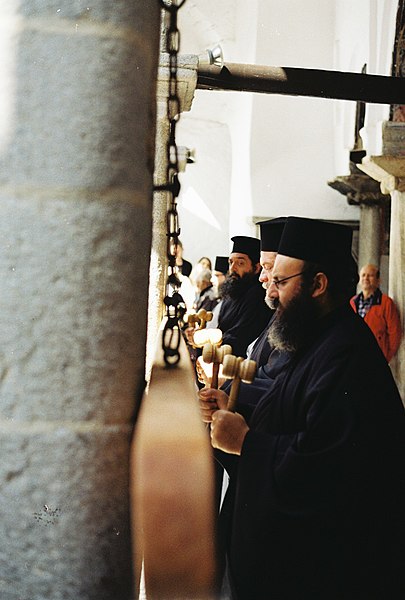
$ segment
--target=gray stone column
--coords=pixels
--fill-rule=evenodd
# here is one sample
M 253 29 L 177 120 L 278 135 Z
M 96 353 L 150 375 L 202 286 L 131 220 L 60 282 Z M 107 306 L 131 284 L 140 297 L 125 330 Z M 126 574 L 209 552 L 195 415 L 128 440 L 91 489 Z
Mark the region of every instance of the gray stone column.
M 148 380 L 154 359 L 156 343 L 156 336 L 163 314 L 163 304 L 167 275 L 167 227 L 166 220 L 169 201 L 170 196 L 165 192 L 158 192 L 154 194 L 153 211 L 153 231 L 150 273 L 149 308 L 147 358 L 147 368 Z M 167 108 L 167 101 L 169 78 L 169 56 L 165 53 L 161 53 L 158 74 L 157 97 L 157 119 L 155 169 L 154 177 L 156 186 L 167 183 L 167 146 L 170 132 Z M 177 82 L 181 112 L 190 111 L 196 88 L 198 57 L 194 55 L 179 55 L 178 60 Z
M 381 190 L 383 194 L 391 193 L 391 216 L 389 270 L 389 294 L 394 300 L 400 312 L 402 324 L 402 329 L 404 333 L 405 305 L 405 123 L 385 122 L 383 130 L 383 155 L 366 157 L 359 168 L 381 183 Z M 391 362 L 391 366 L 404 403 L 405 403 L 405 338 L 403 334 L 401 345 L 397 355 Z
M 360 216 L 359 239 L 359 256 L 358 263 L 359 269 L 366 264 L 375 264 L 378 268 L 380 264 L 381 248 L 381 227 L 380 206 L 371 204 L 360 203 Z
M 125 600 L 132 597 L 132 565 L 129 522 L 128 461 L 134 411 L 144 382 L 148 277 L 152 226 L 152 172 L 154 143 L 156 74 L 158 59 L 160 9 L 157 0 L 97 0 L 91 3 L 80 0 L 2 0 L 0 7 L 1 46 L 0 177 L 0 353 L 0 492 L 0 599 L 5 600 Z
M 390 264 L 389 287 L 389 294 L 395 301 L 400 310 L 403 335 L 401 345 L 397 354 L 391 362 L 391 366 L 398 385 L 400 390 L 401 396 L 405 405 L 405 338 L 404 334 L 405 314 L 405 177 L 402 184 L 404 191 L 392 190 L 391 221 L 390 248 Z M 403 167 L 405 172 L 405 157 L 403 160 Z

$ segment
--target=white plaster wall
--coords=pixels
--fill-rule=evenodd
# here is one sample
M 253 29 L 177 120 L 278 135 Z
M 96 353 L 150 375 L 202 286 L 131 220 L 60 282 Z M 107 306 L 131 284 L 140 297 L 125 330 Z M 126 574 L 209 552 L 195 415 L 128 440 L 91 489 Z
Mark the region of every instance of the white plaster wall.
M 392 56 L 395 34 L 396 15 L 398 4 L 398 0 L 359 0 L 355 2 L 348 0 L 336 0 L 335 53 L 334 69 L 360 72 L 364 64 L 367 64 L 367 73 L 387 76 L 391 75 Z M 335 163 L 338 173 L 342 175 L 348 173 L 348 154 L 352 146 L 354 137 L 355 102 L 335 102 L 334 136 L 336 149 L 335 154 Z M 365 126 L 361 133 L 364 147 L 370 155 L 380 154 L 382 149 L 382 122 L 389 118 L 389 105 L 377 104 L 368 104 L 366 108 Z
M 214 261 L 216 255 L 228 255 L 231 243 L 229 238 L 238 234 L 255 234 L 249 217 L 252 213 L 250 164 L 251 116 L 253 95 L 221 92 L 211 92 L 196 90 L 191 113 L 183 113 L 178 128 L 179 144 L 195 149 L 196 163 L 188 166 L 181 178 L 182 189 L 179 201 L 180 225 L 185 257 L 195 263 L 203 254 L 208 256 Z M 254 0 L 248 3 L 228 0 L 218 3 L 214 1 L 188 0 L 180 14 L 179 22 L 181 27 L 181 53 L 205 54 L 206 49 L 221 45 L 226 62 L 255 62 L 257 10 L 258 2 Z
M 328 99 L 273 95 L 257 95 L 254 100 L 254 111 L 252 131 L 252 188 L 255 201 L 254 215 L 266 217 L 289 214 L 328 219 L 358 219 L 358 210 L 347 205 L 345 198 L 327 186 L 327 181 L 336 177 L 334 154 L 334 112 L 337 101 Z M 334 66 L 335 13 L 336 7 L 334 0 L 312 0 L 305 3 L 305 12 L 299 0 L 284 2 L 273 0 L 260 5 L 257 59 L 260 64 L 332 70 Z
M 254 234 L 253 218 L 290 214 L 340 220 L 358 220 L 359 208 L 348 206 L 345 198 L 327 185 L 327 181 L 349 172 L 349 153 L 354 141 L 355 102 L 325 99 L 197 90 L 190 113 L 183 114 L 178 129 L 179 143 L 196 149 L 196 163 L 189 166 L 181 178 L 183 186 L 179 202 L 183 241 L 187 258 L 193 262 L 205 254 L 212 258 L 227 251 L 231 234 Z M 365 62 L 369 73 L 389 75 L 395 28 L 396 0 L 307 0 L 304 5 L 301 0 L 271 0 L 241 1 L 187 0 L 181 12 L 181 52 L 198 54 L 220 42 L 223 49 L 225 61 L 359 72 Z M 368 153 L 378 153 L 380 123 L 388 116 L 388 105 L 368 105 L 363 136 Z M 208 217 L 195 216 L 196 207 L 205 204 Z
M 182 187 L 179 202 L 179 213 L 181 232 L 180 236 L 184 247 L 184 257 L 194 263 L 204 256 L 208 256 L 214 261 L 213 247 L 217 255 L 226 255 L 228 251 L 228 246 L 230 210 L 229 204 L 230 192 L 230 176 L 232 165 L 230 132 L 226 124 L 215 120 L 189 118 L 184 116 L 184 131 L 181 138 L 184 145 L 195 148 L 196 154 L 196 163 L 187 167 L 187 173 L 181 174 L 180 179 Z

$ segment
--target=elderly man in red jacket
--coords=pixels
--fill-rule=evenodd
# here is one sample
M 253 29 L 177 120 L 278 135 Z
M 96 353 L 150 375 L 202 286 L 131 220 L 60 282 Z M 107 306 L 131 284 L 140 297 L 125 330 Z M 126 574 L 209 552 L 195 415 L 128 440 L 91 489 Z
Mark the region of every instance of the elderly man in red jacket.
M 352 307 L 364 320 L 372 331 L 388 363 L 393 358 L 399 347 L 401 339 L 401 323 L 398 311 L 392 299 L 379 289 L 380 281 L 380 274 L 378 269 L 375 265 L 369 264 L 362 267 L 360 274 L 360 280 L 361 292 L 352 298 L 350 302 Z

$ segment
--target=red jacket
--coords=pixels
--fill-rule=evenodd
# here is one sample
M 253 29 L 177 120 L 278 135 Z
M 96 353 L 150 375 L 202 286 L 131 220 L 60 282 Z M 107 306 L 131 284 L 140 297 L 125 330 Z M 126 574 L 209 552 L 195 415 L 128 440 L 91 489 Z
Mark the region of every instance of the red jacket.
M 392 299 L 378 290 L 376 290 L 374 299 L 372 305 L 364 318 L 365 321 L 372 331 L 388 363 L 397 352 L 401 341 L 401 320 L 397 309 Z M 353 309 L 357 313 L 359 295 L 356 295 L 349 301 Z

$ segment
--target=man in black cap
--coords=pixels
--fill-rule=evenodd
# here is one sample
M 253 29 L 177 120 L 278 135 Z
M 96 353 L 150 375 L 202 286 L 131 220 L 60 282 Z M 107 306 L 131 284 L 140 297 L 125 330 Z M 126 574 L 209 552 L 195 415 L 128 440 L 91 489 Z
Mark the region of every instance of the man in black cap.
M 244 413 L 248 406 L 254 406 L 257 402 L 259 390 L 269 388 L 270 380 L 274 380 L 276 376 L 285 365 L 289 358 L 289 353 L 280 351 L 271 346 L 268 340 L 268 333 L 275 311 L 271 308 L 269 320 L 262 332 L 249 346 L 247 350 L 247 357 L 256 362 L 258 368 L 254 382 L 250 384 L 241 383 L 238 396 L 239 402 L 244 404 Z M 286 217 L 279 217 L 258 223 L 260 230 L 260 263 L 261 269 L 259 280 L 266 291 L 272 278 L 272 273 L 285 223 Z M 229 380 L 220 388 L 228 393 L 233 381 Z M 269 300 L 266 294 L 265 301 L 269 306 Z
M 405 417 L 404 408 L 390 370 L 371 331 L 348 305 L 357 272 L 351 254 L 351 230 L 341 225 L 289 216 L 284 229 L 269 291 L 276 312 L 268 338 L 275 347 L 293 353 L 286 369 L 276 379 L 268 393 L 263 394 L 250 418 L 246 421 L 241 414 L 226 411 L 226 397 L 221 390 L 200 390 L 203 419 L 211 424 L 212 445 L 230 474 L 230 483 L 220 516 L 220 549 L 226 551 L 233 598 L 239 600 L 261 600 L 269 598 L 288 600 L 394 600 L 405 595 L 404 569 L 405 441 Z
M 288 353 L 279 351 L 270 346 L 268 339 L 268 331 L 275 312 L 273 308 L 270 312 L 269 321 L 259 336 L 247 347 L 247 357 L 256 362 L 258 368 L 253 383 L 249 384 L 240 381 L 238 400 L 238 409 L 246 415 L 253 410 L 262 391 L 269 388 L 270 383 L 284 366 L 288 359 Z M 278 248 L 286 219 L 283 216 L 258 223 L 260 230 L 260 264 L 261 270 L 259 280 L 266 291 L 272 278 L 272 273 L 277 254 Z M 217 461 L 215 465 L 218 481 L 221 485 L 218 491 L 223 494 L 222 476 L 223 470 Z M 232 380 L 226 380 L 221 389 L 228 393 L 232 385 Z M 228 478 L 225 478 L 225 488 Z M 266 296 L 265 301 L 269 301 Z
M 228 270 L 229 265 L 227 256 L 216 256 L 213 273 L 213 277 L 212 277 L 217 294 L 218 302 L 212 311 L 213 316 L 211 321 L 207 322 L 206 327 L 209 328 L 218 328 L 218 318 L 219 314 L 222 304 L 223 299 L 222 296 L 222 286 L 225 281 Z
M 286 219 L 282 217 L 277 218 L 264 221 L 258 223 L 260 230 L 260 262 L 261 270 L 259 280 L 262 284 L 262 286 L 266 291 L 272 277 L 272 273 L 278 250 L 278 248 Z M 259 367 L 266 365 L 268 361 L 272 349 L 268 341 L 268 328 L 274 315 L 274 311 L 272 309 L 268 324 L 257 339 L 251 344 L 248 350 L 248 357 L 256 362 Z
M 231 238 L 233 242 L 233 247 L 229 257 L 229 270 L 222 288 L 223 300 L 218 319 L 218 326 L 223 333 L 223 343 L 231 346 L 234 355 L 245 357 L 248 345 L 257 338 L 267 324 L 269 317 L 269 310 L 264 301 L 265 293 L 259 281 L 260 263 L 260 240 L 249 236 L 236 236 Z
M 228 256 L 216 256 L 213 272 L 213 277 L 214 287 L 216 287 L 218 296 L 222 297 L 221 289 L 227 275 L 229 266 L 228 261 Z

